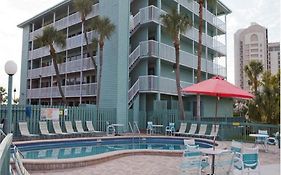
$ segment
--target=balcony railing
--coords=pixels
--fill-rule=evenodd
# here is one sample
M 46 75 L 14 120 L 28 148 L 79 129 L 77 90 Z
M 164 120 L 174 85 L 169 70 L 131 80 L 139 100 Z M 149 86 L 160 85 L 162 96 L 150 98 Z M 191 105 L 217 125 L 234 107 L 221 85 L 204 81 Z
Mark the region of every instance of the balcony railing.
M 80 59 L 72 61 L 71 61 L 64 63 L 58 65 L 60 74 L 70 73 L 73 72 L 77 72 L 94 69 L 94 66 L 92 62 L 91 58 L 82 58 L 84 59 Z M 55 71 L 53 65 L 48 66 L 44 67 L 28 70 L 28 76 L 26 76 L 30 79 L 39 78 L 40 76 L 43 77 L 47 77 L 53 75 L 55 75 Z
M 81 95 L 84 96 L 95 96 L 96 94 L 96 83 L 89 83 L 91 84 L 74 85 L 64 86 L 62 87 L 66 97 L 80 97 Z M 31 99 L 46 98 L 60 98 L 61 96 L 60 94 L 57 86 L 53 86 L 55 87 L 48 87 L 32 89 L 28 89 L 27 92 L 27 98 Z
M 152 40 L 148 41 L 141 42 L 139 46 L 130 54 L 129 59 L 129 69 L 131 70 L 134 63 L 138 61 L 140 59 L 148 57 L 158 57 L 163 60 L 170 62 L 175 63 L 175 51 L 174 47 Z M 202 71 L 207 72 L 211 74 L 215 74 L 219 73 L 219 75 L 226 76 L 226 72 L 224 67 L 213 62 L 209 60 L 202 58 Z M 180 63 L 181 65 L 195 69 L 197 69 L 197 56 L 194 55 L 188 52 L 180 50 Z
M 162 14 L 166 14 L 166 12 L 152 5 L 141 9 L 140 10 L 134 17 L 134 24 L 144 24 L 150 22 L 155 22 L 155 23 L 163 25 L 160 19 L 160 15 Z M 217 51 L 223 55 L 226 55 L 226 52 L 225 45 L 221 43 L 212 37 L 204 33 L 202 33 L 202 44 L 212 49 Z M 193 40 L 197 42 L 199 41 L 199 31 L 195 27 L 191 27 L 181 34 L 188 38 Z
M 128 93 L 128 99 L 130 104 L 131 101 L 138 92 L 140 93 L 151 92 L 158 92 L 166 94 L 175 95 L 177 95 L 176 82 L 176 80 L 164 77 L 162 77 L 151 75 L 147 75 L 149 76 L 140 76 L 139 78 L 130 89 Z M 192 83 L 188 82 L 181 81 L 181 87 L 186 87 L 192 85 Z
M 81 22 L 81 20 L 79 12 L 77 12 L 75 13 L 70 15 L 63 18 L 59 20 L 54 23 L 52 23 L 46 26 L 54 25 L 54 26 L 57 30 L 61 30 L 68 27 L 76 24 L 80 22 Z M 92 10 L 90 14 L 87 17 L 87 19 L 92 18 L 98 15 L 99 13 L 99 3 L 92 5 Z M 42 34 L 44 27 L 38 29 L 33 32 L 30 33 L 30 38 L 29 36 L 30 41 L 34 40 L 36 36 L 38 36 Z

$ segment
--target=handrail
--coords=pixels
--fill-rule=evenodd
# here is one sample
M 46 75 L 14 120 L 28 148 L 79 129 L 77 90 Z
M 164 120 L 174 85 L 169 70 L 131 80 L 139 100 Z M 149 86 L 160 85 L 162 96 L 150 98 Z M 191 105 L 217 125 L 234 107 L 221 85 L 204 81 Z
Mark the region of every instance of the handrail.
M 10 168 L 9 169 L 10 163 L 10 146 L 12 143 L 13 134 L 9 133 L 11 134 L 6 135 L 5 133 L 6 137 L 3 140 L 0 145 L 0 174 L 9 174 Z
M 140 131 L 138 125 L 136 121 L 134 121 L 134 127 L 136 127 L 136 129 L 139 135 L 140 135 Z
M 132 133 L 134 133 L 134 131 L 130 122 L 128 122 L 129 127 Z

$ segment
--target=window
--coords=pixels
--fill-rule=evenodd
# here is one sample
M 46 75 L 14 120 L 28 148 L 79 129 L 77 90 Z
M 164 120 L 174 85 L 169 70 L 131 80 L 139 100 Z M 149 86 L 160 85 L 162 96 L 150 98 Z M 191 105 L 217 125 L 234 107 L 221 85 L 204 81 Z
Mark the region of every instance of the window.
M 252 34 L 250 38 L 250 39 L 253 43 L 253 41 L 258 41 L 258 37 L 257 34 Z

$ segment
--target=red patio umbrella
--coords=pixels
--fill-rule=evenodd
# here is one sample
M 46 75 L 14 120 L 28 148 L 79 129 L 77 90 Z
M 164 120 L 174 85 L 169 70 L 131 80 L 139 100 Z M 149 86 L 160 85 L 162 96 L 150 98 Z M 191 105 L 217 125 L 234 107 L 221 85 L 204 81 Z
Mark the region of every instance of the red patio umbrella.
M 215 119 L 217 116 L 217 111 L 218 101 L 220 97 L 236 98 L 249 99 L 254 97 L 255 96 L 246 91 L 241 89 L 226 81 L 225 81 L 223 77 L 219 76 L 214 76 L 213 78 L 209 79 L 182 89 L 182 92 L 187 93 L 192 93 L 206 95 L 212 96 L 216 96 L 217 97 L 215 113 Z

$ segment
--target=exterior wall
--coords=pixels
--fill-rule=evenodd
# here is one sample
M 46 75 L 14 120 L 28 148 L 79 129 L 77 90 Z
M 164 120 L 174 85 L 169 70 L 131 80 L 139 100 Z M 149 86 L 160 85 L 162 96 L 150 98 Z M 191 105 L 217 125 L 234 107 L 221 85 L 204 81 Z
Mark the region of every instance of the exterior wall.
M 129 44 L 129 10 L 130 4 L 129 0 L 115 1 L 117 0 L 100 0 L 100 14 L 103 16 L 107 16 L 114 23 L 116 27 L 115 31 L 111 37 L 109 41 L 105 42 L 104 53 L 104 68 L 102 74 L 101 86 L 100 107 L 109 108 L 116 108 L 117 112 L 117 123 L 122 123 L 126 128 L 128 121 L 128 84 L 127 86 L 128 78 L 128 66 Z
M 28 35 L 29 37 L 30 25 L 29 27 L 28 25 L 23 28 L 22 49 L 21 69 L 21 74 L 20 85 L 21 83 L 20 90 L 20 95 L 19 100 L 20 98 L 19 104 L 24 105 L 26 104 L 27 82 L 27 78 L 28 60 L 28 51 L 29 53 L 28 43 L 29 39 Z

